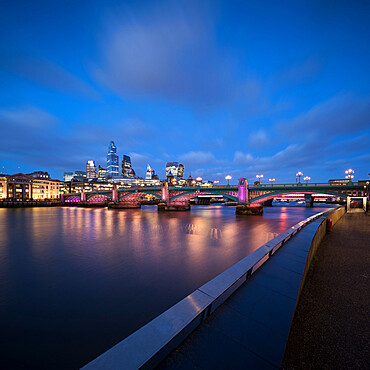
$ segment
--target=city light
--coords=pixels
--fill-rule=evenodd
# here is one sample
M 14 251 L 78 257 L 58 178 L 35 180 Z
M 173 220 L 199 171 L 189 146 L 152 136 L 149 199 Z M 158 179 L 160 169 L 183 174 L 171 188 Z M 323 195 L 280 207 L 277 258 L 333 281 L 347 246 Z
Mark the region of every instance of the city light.
M 298 183 L 300 183 L 300 179 L 303 175 L 303 174 L 300 170 L 296 175 L 296 183 L 297 181 L 297 176 L 298 178 Z
M 307 182 L 311 180 L 311 177 L 307 176 L 304 177 L 304 182 L 305 180 L 307 185 L 309 183 Z
M 354 177 L 354 175 L 355 171 L 351 169 L 349 169 L 345 171 L 346 175 L 346 179 L 349 179 L 349 182 L 352 182 L 352 180 Z
M 233 178 L 229 175 L 228 174 L 225 178 L 228 182 L 227 186 L 229 186 L 229 181 Z
M 269 182 L 273 184 L 276 180 L 274 179 L 276 178 L 269 178 Z
M 263 174 L 257 174 L 256 177 L 258 180 L 259 184 L 261 184 L 261 179 L 263 178 Z
M 197 177 L 196 180 L 197 182 L 201 182 L 202 181 L 202 177 Z

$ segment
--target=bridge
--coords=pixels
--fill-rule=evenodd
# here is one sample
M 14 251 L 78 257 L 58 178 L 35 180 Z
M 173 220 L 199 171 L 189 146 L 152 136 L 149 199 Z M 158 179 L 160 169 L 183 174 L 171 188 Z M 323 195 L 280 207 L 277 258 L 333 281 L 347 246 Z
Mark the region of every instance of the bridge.
M 206 187 L 199 186 L 193 187 L 168 187 L 168 183 L 164 182 L 160 186 L 123 188 L 119 189 L 115 185 L 111 191 L 100 191 L 62 194 L 62 202 L 65 204 L 71 204 L 76 203 L 95 206 L 111 204 L 113 208 L 136 208 L 140 207 L 139 200 L 146 195 L 152 196 L 158 199 L 163 210 L 180 210 L 189 209 L 189 200 L 195 198 L 200 195 L 221 195 L 225 198 L 249 209 L 254 208 L 254 213 L 261 213 L 263 203 L 279 196 L 298 194 L 305 197 L 307 206 L 312 206 L 314 198 L 320 195 L 324 194 L 328 196 L 337 197 L 345 199 L 349 196 L 366 196 L 366 189 L 361 185 L 354 182 L 350 182 L 346 184 L 314 183 L 302 184 L 303 183 L 289 184 L 268 184 L 248 185 L 246 178 L 240 178 L 237 186 L 233 185 Z

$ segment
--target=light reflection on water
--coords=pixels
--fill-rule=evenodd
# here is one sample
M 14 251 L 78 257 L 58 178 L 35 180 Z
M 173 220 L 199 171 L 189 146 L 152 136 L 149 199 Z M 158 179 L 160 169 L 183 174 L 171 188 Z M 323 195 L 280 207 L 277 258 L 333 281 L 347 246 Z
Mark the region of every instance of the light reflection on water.
M 57 208 L 0 209 L 0 312 L 2 345 L 1 350 L 2 366 L 6 368 L 75 368 L 83 365 L 125 337 L 209 280 L 229 267 L 278 234 L 322 208 L 288 207 L 265 208 L 264 216 L 235 217 L 235 207 L 203 206 L 193 207 L 191 212 L 158 213 L 155 207 L 148 206 L 139 210 L 111 211 L 104 209 L 88 209 L 71 207 Z M 23 356 L 18 355 L 21 347 Z

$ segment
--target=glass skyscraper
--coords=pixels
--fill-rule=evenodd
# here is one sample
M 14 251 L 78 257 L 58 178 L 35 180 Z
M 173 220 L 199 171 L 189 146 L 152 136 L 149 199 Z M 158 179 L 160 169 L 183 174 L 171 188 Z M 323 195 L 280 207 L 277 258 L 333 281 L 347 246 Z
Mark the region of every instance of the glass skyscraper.
M 167 177 L 171 176 L 175 178 L 176 179 L 182 179 L 184 174 L 184 165 L 177 162 L 167 162 L 166 165 L 166 175 Z
M 117 154 L 117 148 L 113 141 L 111 141 L 108 148 L 107 163 L 107 173 L 106 171 L 107 178 L 114 178 L 119 176 L 119 158 Z
M 131 159 L 129 156 L 125 155 L 123 155 L 122 164 L 122 176 L 132 178 L 136 176 L 134 169 L 132 168 Z

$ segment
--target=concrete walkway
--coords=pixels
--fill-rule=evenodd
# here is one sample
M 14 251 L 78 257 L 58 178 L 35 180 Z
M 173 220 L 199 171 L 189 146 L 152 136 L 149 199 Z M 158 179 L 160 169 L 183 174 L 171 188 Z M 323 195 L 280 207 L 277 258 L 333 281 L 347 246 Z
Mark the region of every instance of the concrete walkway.
M 293 321 L 286 349 L 282 367 L 286 369 L 364 369 L 370 367 L 370 326 L 369 322 L 370 290 L 369 282 L 370 270 L 370 216 L 363 214 L 346 214 L 336 225 L 331 233 L 327 234 L 320 246 L 307 277 L 307 282 L 302 292 Z
M 299 232 L 272 256 L 270 261 L 266 262 L 262 267 L 208 318 L 175 350 L 157 367 L 162 369 L 275 369 L 280 367 L 283 358 L 298 294 L 305 266 L 306 258 L 313 238 L 325 215 L 305 227 Z

